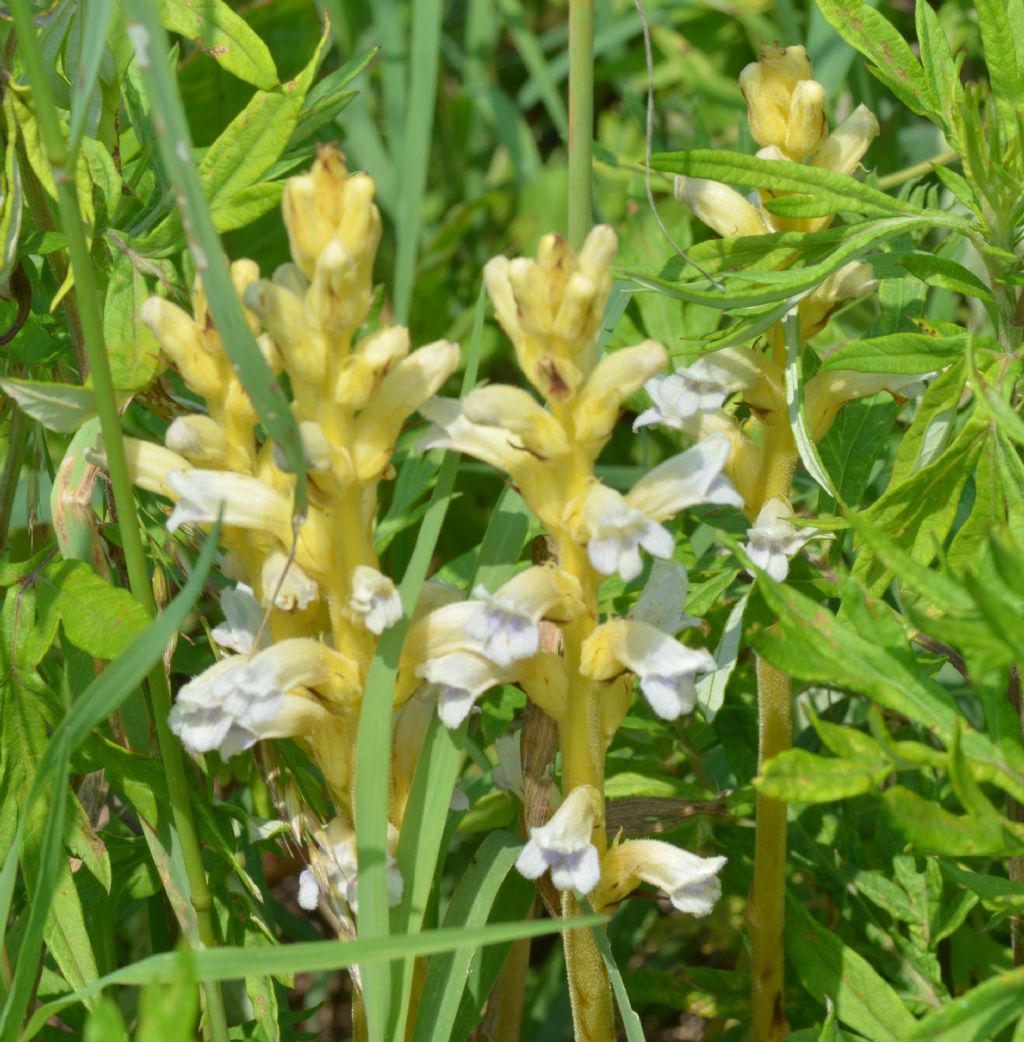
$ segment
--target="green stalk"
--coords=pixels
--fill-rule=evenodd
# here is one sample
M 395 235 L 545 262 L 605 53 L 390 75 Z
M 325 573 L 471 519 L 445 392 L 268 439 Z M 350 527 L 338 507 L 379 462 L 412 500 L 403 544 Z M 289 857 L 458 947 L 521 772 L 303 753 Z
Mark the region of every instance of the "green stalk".
M 578 252 L 592 225 L 593 65 L 593 0 L 570 0 L 569 17 L 569 79 L 568 192 L 568 237 L 571 248 Z
M 76 193 L 74 173 L 75 156 L 69 155 L 56 106 L 49 86 L 28 0 L 13 0 L 17 38 L 35 101 L 41 137 L 57 189 L 61 224 L 66 237 L 75 283 L 74 290 L 92 378 L 131 591 L 152 616 L 156 611 L 120 427 L 118 409 L 104 341 L 97 283 Z M 180 840 L 200 938 L 205 947 L 217 945 L 211 909 L 212 904 L 193 818 L 181 750 L 166 724 L 171 703 L 169 685 L 162 663 L 157 663 L 148 678 L 156 733 L 166 773 L 173 820 Z M 210 1033 L 215 1042 L 228 1042 L 228 1029 L 219 983 L 205 985 Z
M 9 533 L 9 524 L 19 479 L 25 456 L 31 424 L 28 417 L 12 402 L 12 415 L 6 458 L 0 480 L 0 554 L 5 550 Z

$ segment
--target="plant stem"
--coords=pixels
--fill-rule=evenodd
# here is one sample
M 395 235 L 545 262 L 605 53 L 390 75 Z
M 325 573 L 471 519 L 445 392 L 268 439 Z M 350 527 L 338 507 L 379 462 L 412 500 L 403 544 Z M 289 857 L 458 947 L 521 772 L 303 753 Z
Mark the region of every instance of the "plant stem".
M 959 159 L 959 154 L 953 150 L 947 150 L 933 157 L 882 177 L 878 178 L 878 187 L 883 190 L 898 186 L 914 178 L 928 174 L 934 167 L 940 165 L 945 166 Z
M 9 532 L 9 524 L 17 491 L 18 483 L 25 456 L 31 424 L 28 418 L 17 405 L 11 402 L 12 413 L 6 458 L 0 480 L 0 554 L 6 549 Z
M 752 1042 L 780 1042 L 789 1032 L 783 1008 L 784 962 L 785 876 L 787 849 L 787 803 L 758 794 L 756 801 L 756 829 L 753 879 L 747 907 L 747 922 L 751 946 L 752 998 L 751 1002 Z M 771 758 L 790 747 L 792 739 L 792 698 L 791 679 L 759 656 L 756 665 L 759 729 L 759 772 Z M 766 424 L 762 470 L 756 503 L 748 504 L 748 513 L 755 519 L 764 503 L 776 496 L 789 497 L 798 456 L 787 417 L 784 412 Z
M 57 189 L 61 223 L 67 242 L 75 284 L 73 289 L 90 367 L 131 591 L 153 616 L 157 613 L 120 429 L 118 408 L 106 352 L 95 272 L 79 209 L 74 176 L 74 156 L 69 156 L 56 106 L 48 82 L 28 0 L 15 0 L 14 9 L 17 37 L 34 97 L 41 136 Z M 217 944 L 212 917 L 212 903 L 193 817 L 181 750 L 166 724 L 171 702 L 169 685 L 162 661 L 149 673 L 149 685 L 155 729 L 166 772 L 172 814 L 181 847 L 202 944 L 208 947 Z M 228 1042 L 227 1022 L 218 982 L 205 985 L 210 1033 L 217 1042 Z
M 782 1006 L 784 950 L 784 890 L 787 840 L 787 805 L 783 802 L 757 794 L 754 874 L 747 910 L 747 921 L 752 951 L 752 1042 L 779 1042 L 789 1032 Z M 758 656 L 756 664 L 759 722 L 759 767 L 791 745 L 791 679 Z
M 593 65 L 593 0 L 570 0 L 569 15 L 569 93 L 568 98 L 569 120 L 568 151 L 568 232 L 569 246 L 575 251 L 579 250 L 592 224 Z
M 594 683 L 580 673 L 581 647 L 597 624 L 597 583 L 585 550 L 566 535 L 559 539 L 559 563 L 561 568 L 579 580 L 585 609 L 581 616 L 563 628 L 564 658 L 569 679 L 568 703 L 565 715 L 559 722 L 559 737 L 562 756 L 562 784 L 563 796 L 582 785 L 592 786 L 602 796 L 602 813 L 592 833 L 592 841 L 602 857 L 607 846 L 603 809 L 604 770 L 604 743 L 601 727 L 599 696 Z M 604 960 L 591 929 L 577 929 L 562 934 L 576 1042 L 613 1042 L 616 1033 L 611 988 Z M 581 914 L 580 906 L 571 892 L 562 894 L 562 916 L 567 919 Z

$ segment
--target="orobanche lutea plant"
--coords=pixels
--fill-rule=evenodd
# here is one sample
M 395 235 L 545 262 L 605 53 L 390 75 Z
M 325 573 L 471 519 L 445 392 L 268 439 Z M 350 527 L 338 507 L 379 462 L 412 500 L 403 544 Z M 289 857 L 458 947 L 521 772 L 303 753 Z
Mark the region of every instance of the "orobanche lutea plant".
M 417 408 L 433 423 L 420 448 L 449 448 L 473 455 L 511 474 L 529 508 L 554 540 L 554 560 L 524 568 L 497 590 L 476 587 L 468 601 L 452 586 L 426 584 L 407 633 L 396 686 L 388 845 L 396 848 L 418 754 L 433 705 L 446 726 L 459 727 L 485 690 L 515 683 L 559 725 L 562 797 L 546 825 L 534 828 L 516 866 L 529 879 L 549 871 L 567 917 L 578 911 L 577 894 L 603 910 L 645 881 L 663 889 L 678 910 L 704 916 L 720 894 L 721 857 L 704 858 L 657 840 L 606 838 L 603 800 L 605 752 L 631 702 L 634 677 L 656 713 L 671 720 L 695 706 L 694 675 L 715 668 L 711 654 L 675 640 L 675 633 L 694 622 L 682 613 L 686 573 L 671 561 L 675 541 L 662 522 L 695 503 L 742 504 L 723 470 L 731 452 L 729 437 L 716 431 L 650 472 L 624 496 L 594 477 L 594 462 L 614 430 L 624 399 L 667 365 L 666 349 L 651 340 L 598 360 L 597 345 L 617 243 L 610 227 L 595 227 L 577 257 L 558 235 L 543 238 L 537 260 L 495 258 L 485 272 L 487 287 L 523 372 L 547 407 L 521 387 L 480 387 L 461 401 L 432 397 L 459 363 L 459 348 L 444 340 L 411 352 L 408 330 L 394 326 L 356 337 L 371 307 L 372 267 L 381 229 L 372 180 L 349 174 L 337 150 L 323 149 L 310 174 L 289 180 L 282 204 L 293 260 L 265 280 L 248 260 L 231 266 L 235 285 L 268 364 L 288 377 L 304 448 L 310 507 L 297 533 L 291 521 L 295 479 L 271 443 L 258 440 L 255 414 L 210 323 L 201 283 L 193 293 L 192 314 L 157 296 L 145 304 L 144 318 L 186 383 L 205 403 L 207 411 L 177 417 L 167 429 L 164 446 L 130 439 L 126 447 L 134 483 L 175 503 L 166 526 L 224 524 L 222 622 L 211 633 L 224 656 L 180 689 L 171 716 L 171 728 L 191 751 L 232 757 L 262 740 L 292 738 L 304 748 L 323 776 L 334 817 L 324 822 L 289 789 L 292 828 L 308 852 L 298 891 L 303 908 L 324 907 L 343 936 L 353 936 L 358 903 L 353 784 L 355 738 L 369 668 L 379 635 L 403 616 L 395 583 L 381 569 L 372 538 L 379 490 L 404 423 Z M 590 931 L 566 932 L 566 956 L 576 1027 L 580 1038 L 613 1038 L 614 1016 L 606 969 Z M 611 574 L 632 580 L 642 572 L 641 548 L 666 562 L 629 618 L 598 619 L 598 587 Z M 403 882 L 393 859 L 388 866 L 389 899 L 401 900 Z M 559 628 L 556 643 L 539 639 L 543 621 Z

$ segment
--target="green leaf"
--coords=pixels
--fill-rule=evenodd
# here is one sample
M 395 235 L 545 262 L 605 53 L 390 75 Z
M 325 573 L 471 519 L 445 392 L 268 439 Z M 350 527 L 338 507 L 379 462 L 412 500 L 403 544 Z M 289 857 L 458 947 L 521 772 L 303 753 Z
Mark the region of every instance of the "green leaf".
M 657 153 L 652 156 L 652 169 L 699 178 L 704 178 L 755 189 L 811 195 L 822 206 L 817 215 L 845 212 L 858 213 L 868 217 L 887 217 L 895 215 L 921 215 L 927 212 L 903 200 L 899 200 L 850 176 L 822 168 L 790 162 L 771 161 L 740 153 L 717 150 L 691 150 L 671 153 Z
M 888 335 L 852 341 L 830 355 L 820 366 L 822 371 L 843 370 L 879 373 L 922 374 L 932 372 L 963 356 L 968 339 L 968 335 L 934 337 L 926 334 L 908 333 L 895 333 Z
M 270 90 L 277 82 L 278 76 L 275 64 L 267 46 L 245 21 L 222 0 L 159 0 L 160 19 L 167 30 L 178 34 L 190 41 L 234 76 L 263 90 Z
M 17 873 L 18 860 L 30 814 L 43 795 L 63 793 L 67 788 L 70 756 L 99 722 L 107 719 L 125 700 L 163 654 L 201 590 L 214 557 L 219 531 L 218 524 L 201 552 L 189 581 L 159 617 L 79 696 L 54 731 L 43 752 L 30 789 L 21 806 L 16 833 L 8 849 L 0 875 L 0 935 L 6 931 Z M 37 895 L 30 908 L 27 927 L 13 976 L 0 1016 L 0 1040 L 12 1042 L 19 1030 L 37 971 L 38 954 L 54 888 L 55 869 L 60 860 L 66 805 L 60 798 L 51 798 L 40 851 Z
M 942 125 L 948 128 L 949 122 L 947 115 L 962 91 L 948 40 L 937 15 L 928 0 L 917 0 L 915 7 L 916 26 L 921 62 L 929 94 L 931 112 L 942 121 Z
M 829 996 L 834 1002 L 837 1019 L 872 1042 L 904 1042 L 915 1026 L 915 1020 L 889 985 L 862 956 L 844 944 L 839 937 L 816 922 L 798 900 L 787 894 L 786 904 L 789 927 L 786 933 L 786 953 L 792 962 L 804 987 L 821 1003 Z
M 60 561 L 47 567 L 42 574 L 50 588 L 41 591 L 40 606 L 53 611 L 60 616 L 67 638 L 76 646 L 95 658 L 114 659 L 137 637 L 144 631 L 150 620 L 147 612 L 128 590 L 115 586 L 98 575 L 89 564 L 81 561 Z
M 390 930 L 386 870 L 390 754 L 392 729 L 392 695 L 406 631 L 431 561 L 452 496 L 459 459 L 454 453 L 446 453 L 411 557 L 399 588 L 404 611 L 403 619 L 386 631 L 379 642 L 367 677 L 356 742 L 355 818 L 360 892 L 358 926 L 360 937 L 384 945 Z M 382 1039 L 390 1007 L 390 980 L 386 967 L 372 967 L 363 972 L 363 987 L 371 1039 Z M 477 379 L 484 315 L 484 285 L 480 285 L 462 392 L 467 394 Z
M 900 544 L 921 564 L 927 564 L 933 560 L 950 530 L 955 519 L 962 491 L 988 437 L 988 423 L 976 412 L 969 419 L 951 446 L 936 459 L 898 484 L 892 484 L 874 504 L 863 512 L 864 518 L 882 531 L 896 533 Z M 868 547 L 862 547 L 852 572 L 872 592 L 881 592 L 891 580 L 891 572 L 880 563 Z
M 870 69 L 906 106 L 919 115 L 930 116 L 933 111 L 928 83 L 922 68 L 907 42 L 884 16 L 860 0 L 816 0 L 817 7 L 826 20 L 840 36 L 874 63 Z
M 955 431 L 957 414 L 967 374 L 964 363 L 957 362 L 930 383 L 921 401 L 914 419 L 902 440 L 896 454 L 889 486 L 894 487 L 934 460 L 949 443 Z
M 96 415 L 95 395 L 91 389 L 75 385 L 8 378 L 0 380 L 0 387 L 30 416 L 48 429 L 61 433 L 70 433 L 75 431 L 87 420 Z
M 134 1042 L 191 1042 L 195 1037 L 196 1022 L 198 1014 L 198 994 L 193 975 L 191 954 L 187 948 L 182 948 L 176 954 L 175 965 L 169 981 L 150 984 L 143 988 L 139 1000 L 139 1025 Z
M 23 206 L 21 174 L 16 148 L 18 138 L 13 103 L 13 92 L 5 92 L 3 99 L 3 111 L 6 130 L 2 176 L 0 180 L 0 283 L 7 284 L 17 258 Z
M 355 91 L 343 89 L 370 65 L 379 52 L 379 47 L 375 47 L 351 59 L 341 67 L 326 75 L 309 90 L 304 99 L 293 130 L 286 146 L 286 151 L 290 151 L 310 138 L 323 126 L 333 122 L 340 113 L 356 95 Z
M 965 888 L 978 896 L 983 906 L 990 911 L 1002 914 L 1024 914 L 1024 883 L 1016 882 L 990 874 L 971 871 L 942 860 L 940 866 L 942 871 L 955 885 Z
M 900 264 L 913 275 L 927 284 L 965 295 L 975 297 L 990 305 L 994 302 L 991 290 L 982 280 L 958 263 L 932 254 L 915 253 L 906 255 L 900 258 Z
M 143 277 L 126 254 L 115 254 L 111 266 L 103 313 L 103 330 L 114 388 L 121 391 L 134 392 L 147 387 L 155 377 L 161 363 L 159 346 L 151 330 L 141 320 L 141 308 L 148 295 Z
M 604 924 L 605 916 L 587 915 L 568 920 L 548 920 L 491 924 L 480 928 L 437 929 L 410 936 L 336 941 L 299 942 L 288 945 L 258 948 L 224 946 L 214 949 L 201 949 L 192 953 L 193 968 L 197 982 L 237 980 L 252 976 L 280 976 L 301 973 L 335 972 L 353 965 L 379 965 L 392 960 L 469 949 L 555 933 L 570 929 L 586 929 Z M 178 953 L 163 953 L 144 958 L 109 974 L 78 992 L 63 996 L 36 1009 L 18 1042 L 29 1042 L 45 1025 L 48 1019 L 69 1006 L 89 999 L 107 987 L 119 984 L 142 985 L 173 980 L 177 965 Z
M 456 887 L 445 915 L 444 926 L 450 929 L 470 929 L 482 927 L 488 920 L 499 888 L 512 868 L 522 848 L 522 841 L 514 835 L 501 831 L 491 833 L 481 844 L 474 856 L 470 866 Z M 431 958 L 418 1007 L 413 1042 L 431 1042 L 435 1039 L 447 1039 L 455 1022 L 473 954 L 472 950 L 464 949 Z
M 99 77 L 114 8 L 114 0 L 96 0 L 79 10 L 82 21 L 80 50 L 75 77 L 74 89 L 71 93 L 71 115 L 69 133 L 68 154 L 74 158 L 87 128 L 87 118 L 95 100 L 94 93 Z
M 829 474 L 842 502 L 852 506 L 859 504 L 901 407 L 890 395 L 884 393 L 874 397 L 846 402 L 825 437 L 817 443 L 818 455 Z
M 891 825 L 903 836 L 916 852 L 958 857 L 965 856 L 1010 856 L 1024 852 L 1024 833 L 1018 835 L 1010 822 L 991 817 L 977 818 L 972 815 L 955 815 L 944 809 L 935 802 L 901 786 L 893 786 L 882 793 L 882 807 Z
M 1024 72 L 1018 65 L 1017 49 L 1020 45 L 1014 36 L 1014 28 L 1008 15 L 1007 0 L 977 0 L 975 9 L 981 34 L 989 80 L 1001 118 L 1004 122 L 1006 135 L 1011 135 L 1018 124 L 1021 100 L 1024 95 Z
M 725 693 L 730 679 L 737 665 L 741 643 L 743 618 L 749 597 L 749 589 L 734 604 L 726 621 L 718 644 L 714 653 L 716 666 L 715 670 L 701 677 L 696 684 L 697 699 L 705 719 L 709 723 L 713 720 L 724 703 Z
M 778 754 L 763 766 L 761 776 L 754 781 L 760 792 L 769 797 L 787 802 L 813 804 L 845 799 L 875 791 L 880 783 L 893 770 L 890 760 L 854 760 L 823 757 L 801 749 L 791 749 Z
M 90 1013 L 85 1025 L 83 1042 L 130 1042 L 126 1026 L 117 1004 L 112 998 L 104 995 Z
M 868 639 L 842 623 L 815 601 L 789 586 L 773 582 L 763 571 L 757 579 L 761 593 L 778 618 L 777 628 L 752 627 L 748 636 L 757 651 L 790 676 L 866 694 L 881 707 L 899 713 L 923 726 L 948 746 L 959 715 L 950 693 L 924 672 L 910 668 L 906 663 L 907 650 L 897 657 L 877 639 Z M 976 773 L 1019 798 L 1024 794 L 1024 754 L 1019 747 L 1003 743 L 996 745 L 986 734 L 972 730 L 962 735 L 964 749 Z
M 1024 968 L 1019 968 L 992 978 L 923 1017 L 914 1031 L 905 1036 L 904 1042 L 988 1042 L 997 1037 L 1002 1029 L 1018 1020 L 1024 1001 Z

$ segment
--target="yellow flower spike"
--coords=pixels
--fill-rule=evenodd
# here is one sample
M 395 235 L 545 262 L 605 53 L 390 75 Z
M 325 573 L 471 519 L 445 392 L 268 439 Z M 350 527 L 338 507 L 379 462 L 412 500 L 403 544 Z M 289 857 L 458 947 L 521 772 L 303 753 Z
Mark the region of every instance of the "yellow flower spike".
M 569 454 L 571 447 L 562 425 L 525 390 L 510 385 L 492 385 L 472 391 L 462 402 L 463 414 L 472 422 L 485 426 L 504 429 L 517 437 L 526 451 L 541 459 L 549 459 Z
M 363 481 L 375 480 L 384 472 L 390 460 L 395 443 L 407 418 L 436 392 L 458 365 L 460 357 L 459 345 L 443 340 L 420 348 L 401 362 L 384 377 L 376 393 L 357 419 L 352 451 L 357 477 Z
M 224 370 L 218 358 L 210 354 L 206 348 L 197 323 L 181 308 L 160 297 L 153 296 L 146 300 L 141 310 L 142 321 L 151 329 L 165 354 L 169 356 L 188 386 L 207 399 L 217 399 L 223 392 Z
M 774 230 L 765 215 L 737 191 L 717 181 L 679 176 L 675 182 L 675 198 L 688 204 L 701 222 L 725 238 L 761 235 L 767 234 Z
M 280 352 L 290 376 L 305 383 L 318 384 L 323 380 L 326 369 L 327 349 L 323 336 L 310 320 L 303 300 L 288 289 L 269 281 L 259 280 L 248 286 L 244 299 L 246 305 L 262 321 Z
M 345 359 L 340 369 L 334 393 L 334 402 L 351 408 L 361 408 L 375 392 L 385 374 L 408 355 L 410 346 L 409 332 L 405 327 L 396 326 L 377 331 L 361 339 L 352 354 Z
M 239 299 L 244 302 L 247 288 L 260 278 L 259 268 L 255 261 L 247 259 L 242 259 L 231 263 L 230 272 L 232 281 Z M 248 326 L 254 336 L 258 335 L 261 331 L 258 319 L 250 310 L 243 308 L 243 313 Z
M 306 301 L 311 319 L 324 330 L 336 331 L 342 337 L 350 336 L 364 319 L 370 304 L 370 286 L 359 287 L 360 273 L 358 261 L 338 239 L 331 239 L 320 255 L 312 283 L 307 295 Z
M 811 160 L 811 165 L 848 175 L 854 172 L 871 143 L 881 130 L 876 116 L 865 105 L 860 104 L 850 116 L 831 133 Z
M 641 387 L 653 376 L 668 365 L 668 355 L 664 346 L 652 339 L 607 355 L 597 365 L 577 397 L 572 411 L 575 440 L 584 446 L 589 457 L 595 458 L 611 434 L 620 413 L 623 401 Z
M 165 435 L 165 444 L 167 448 L 186 457 L 195 466 L 215 468 L 226 466 L 227 448 L 223 428 L 213 418 L 198 414 L 177 417 L 169 426 Z
M 783 149 L 788 155 L 798 159 L 808 156 L 817 149 L 826 138 L 828 131 L 824 112 L 825 90 L 821 84 L 813 80 L 803 80 L 798 82 L 792 93 L 788 122 Z
M 127 437 L 123 439 L 128 472 L 132 483 L 150 492 L 174 499 L 176 494 L 168 479 L 171 473 L 190 470 L 191 464 L 185 457 L 171 450 L 147 441 Z M 88 462 L 106 469 L 107 462 L 101 436 L 94 447 L 85 451 Z

